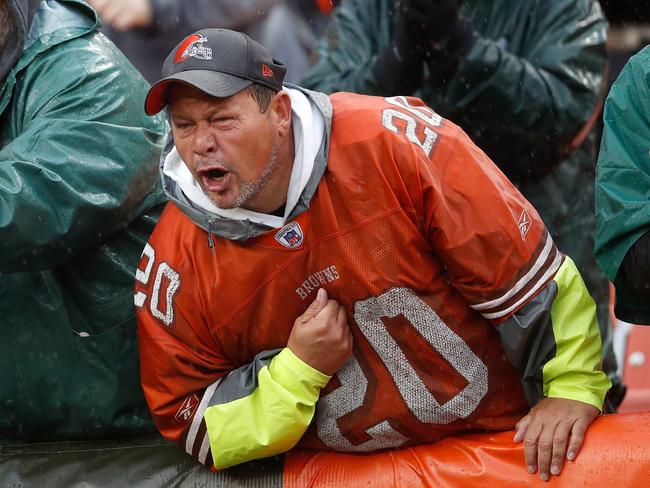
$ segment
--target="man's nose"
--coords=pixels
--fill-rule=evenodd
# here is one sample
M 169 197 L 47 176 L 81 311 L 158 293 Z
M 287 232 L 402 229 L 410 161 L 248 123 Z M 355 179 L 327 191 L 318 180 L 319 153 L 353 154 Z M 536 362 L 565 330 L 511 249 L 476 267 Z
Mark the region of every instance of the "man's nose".
M 194 151 L 200 155 L 207 155 L 215 153 L 217 149 L 217 141 L 214 132 L 209 125 L 202 126 L 202 125 L 197 126 L 194 141 Z

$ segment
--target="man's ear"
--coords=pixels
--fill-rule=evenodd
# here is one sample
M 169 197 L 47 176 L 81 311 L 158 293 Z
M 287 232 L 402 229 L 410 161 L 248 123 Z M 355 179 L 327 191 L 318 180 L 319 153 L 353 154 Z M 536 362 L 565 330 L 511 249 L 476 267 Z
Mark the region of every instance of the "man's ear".
M 271 107 L 278 124 L 279 135 L 282 137 L 286 136 L 290 129 L 291 125 L 291 101 L 288 93 L 284 91 L 279 91 L 274 97 L 272 101 Z

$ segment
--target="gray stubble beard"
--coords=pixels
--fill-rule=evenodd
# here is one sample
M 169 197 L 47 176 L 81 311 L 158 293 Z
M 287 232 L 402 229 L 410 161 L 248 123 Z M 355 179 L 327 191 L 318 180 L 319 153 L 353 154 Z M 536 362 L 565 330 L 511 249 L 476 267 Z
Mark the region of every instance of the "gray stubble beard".
M 241 208 L 248 203 L 256 196 L 260 194 L 263 190 L 267 188 L 271 181 L 271 178 L 277 167 L 278 161 L 278 156 L 279 148 L 277 144 L 274 144 L 271 155 L 268 160 L 261 174 L 253 181 L 241 183 L 238 193 L 229 205 L 225 205 L 218 203 L 210 194 L 206 194 L 209 198 L 218 208 L 225 209 Z

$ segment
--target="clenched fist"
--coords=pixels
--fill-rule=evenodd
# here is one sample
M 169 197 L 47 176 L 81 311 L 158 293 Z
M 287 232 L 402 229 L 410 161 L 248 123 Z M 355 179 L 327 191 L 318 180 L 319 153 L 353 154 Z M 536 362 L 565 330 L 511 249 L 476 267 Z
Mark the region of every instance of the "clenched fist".
M 296 319 L 288 341 L 287 347 L 301 360 L 320 372 L 330 376 L 334 374 L 351 355 L 353 340 L 348 324 L 346 310 L 334 300 L 328 298 L 326 290 L 320 288 L 315 299 L 301 316 Z

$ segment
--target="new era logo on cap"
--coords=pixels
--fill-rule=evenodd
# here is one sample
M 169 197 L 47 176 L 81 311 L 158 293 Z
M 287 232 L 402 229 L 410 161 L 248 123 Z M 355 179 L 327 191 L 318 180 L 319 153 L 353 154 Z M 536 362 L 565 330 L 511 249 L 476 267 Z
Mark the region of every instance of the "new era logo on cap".
M 273 72 L 266 64 L 262 64 L 262 73 L 264 77 L 273 77 Z
M 277 92 L 281 90 L 286 70 L 286 66 L 273 58 L 263 46 L 242 33 L 225 29 L 202 29 L 183 39 L 168 56 L 163 65 L 163 78 L 153 85 L 147 95 L 145 102 L 145 112 L 150 115 L 156 114 L 166 106 L 169 88 L 176 82 L 190 85 L 214 97 L 230 97 L 254 83 L 267 87 Z

